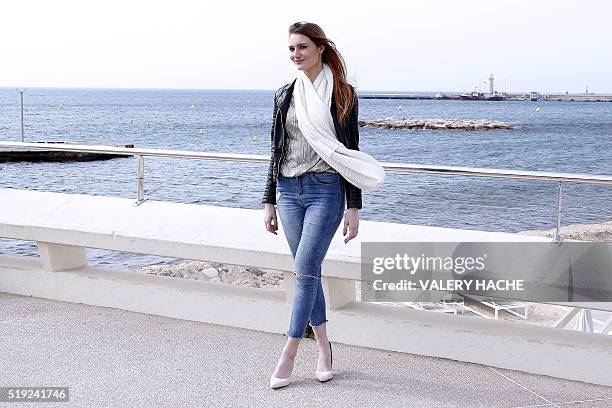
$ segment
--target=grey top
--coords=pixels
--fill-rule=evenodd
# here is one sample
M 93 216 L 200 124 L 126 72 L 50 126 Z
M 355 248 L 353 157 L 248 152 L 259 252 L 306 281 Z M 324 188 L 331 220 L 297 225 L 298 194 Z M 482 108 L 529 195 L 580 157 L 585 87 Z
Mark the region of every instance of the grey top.
M 286 120 L 286 129 L 288 136 L 287 152 L 283 159 L 280 170 L 281 175 L 287 177 L 296 177 L 309 171 L 314 172 L 324 172 L 324 171 L 336 173 L 337 171 L 327 164 L 312 148 L 303 135 L 298 125 L 297 117 L 295 111 L 294 97 L 292 96 L 291 101 Z

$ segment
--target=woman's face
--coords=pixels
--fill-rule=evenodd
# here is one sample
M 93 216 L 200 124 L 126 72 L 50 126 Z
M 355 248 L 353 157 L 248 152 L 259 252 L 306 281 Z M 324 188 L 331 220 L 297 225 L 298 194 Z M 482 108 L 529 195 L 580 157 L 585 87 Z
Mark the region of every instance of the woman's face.
M 291 59 L 299 70 L 308 71 L 314 67 L 321 63 L 321 55 L 325 46 L 317 47 L 313 41 L 308 37 L 302 34 L 293 33 L 289 37 L 289 54 Z

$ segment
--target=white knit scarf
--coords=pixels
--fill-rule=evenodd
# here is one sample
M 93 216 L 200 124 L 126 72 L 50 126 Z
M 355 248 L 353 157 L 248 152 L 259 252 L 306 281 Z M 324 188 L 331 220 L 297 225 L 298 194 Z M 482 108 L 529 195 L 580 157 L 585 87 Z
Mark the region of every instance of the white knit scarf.
M 337 171 L 351 184 L 365 191 L 371 191 L 377 189 L 383 184 L 385 175 L 384 169 L 374 158 L 363 152 L 346 148 L 342 143 L 337 140 L 335 129 L 330 110 L 333 90 L 333 75 L 328 65 L 324 63 L 323 68 L 313 83 L 302 70 L 299 70 L 294 90 L 295 106 L 296 114 L 300 130 L 309 144 L 324 161 Z

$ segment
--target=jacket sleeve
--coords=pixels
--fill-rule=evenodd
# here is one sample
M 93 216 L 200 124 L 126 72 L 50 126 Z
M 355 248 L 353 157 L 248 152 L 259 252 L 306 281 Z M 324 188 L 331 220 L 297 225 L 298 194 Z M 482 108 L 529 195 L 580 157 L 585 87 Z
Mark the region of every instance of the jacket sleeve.
M 278 106 L 276 94 L 275 93 L 274 100 L 274 108 L 272 124 L 271 133 L 271 154 L 266 185 L 262 201 L 262 203 L 269 203 L 275 205 L 276 203 L 276 183 L 273 176 L 274 166 L 274 157 L 275 149 L 274 136 L 276 120 L 277 110 L 278 112 Z
M 355 92 L 355 97 L 348 121 L 348 148 L 354 150 L 359 150 L 359 136 L 358 113 L 358 99 Z M 346 198 L 347 208 L 353 208 L 362 209 L 362 190 L 347 182 L 345 183 L 346 191 Z

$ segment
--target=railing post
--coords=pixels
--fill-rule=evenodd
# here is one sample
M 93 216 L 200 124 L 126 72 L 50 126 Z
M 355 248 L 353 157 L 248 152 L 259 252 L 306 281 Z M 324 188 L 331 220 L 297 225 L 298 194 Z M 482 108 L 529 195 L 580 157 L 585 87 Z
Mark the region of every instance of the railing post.
M 563 238 L 560 234 L 561 223 L 562 203 L 563 185 L 563 181 L 560 181 L 559 184 L 558 192 L 557 209 L 557 215 L 556 230 L 554 238 L 554 242 L 560 243 L 563 240 Z
M 24 124 L 23 105 L 23 94 L 25 90 L 25 89 L 19 91 L 20 95 L 20 106 L 21 116 L 20 114 L 21 122 L 21 142 L 24 142 Z
M 137 154 L 138 162 L 138 186 L 137 199 L 134 205 L 137 206 L 141 204 L 145 201 L 144 194 L 144 156 L 141 154 Z

